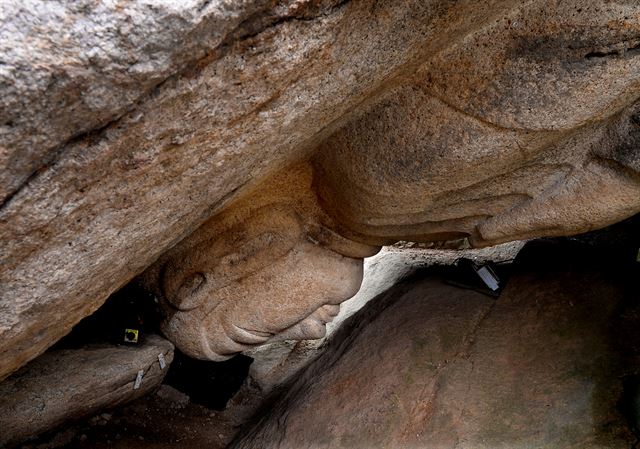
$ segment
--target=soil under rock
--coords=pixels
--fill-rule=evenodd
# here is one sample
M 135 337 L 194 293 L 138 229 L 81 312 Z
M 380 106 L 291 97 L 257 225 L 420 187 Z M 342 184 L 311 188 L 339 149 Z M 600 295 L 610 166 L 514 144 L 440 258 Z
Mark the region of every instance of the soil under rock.
M 53 434 L 46 435 L 36 441 L 19 446 L 23 449 L 139 449 L 143 447 L 147 449 L 201 449 L 221 449 L 226 447 L 235 435 L 243 419 L 240 411 L 244 405 L 252 400 L 243 393 L 244 397 L 235 397 L 233 406 L 228 407 L 225 411 L 217 411 L 195 403 L 185 394 L 167 385 L 162 385 L 157 391 L 128 405 L 104 412 L 91 418 L 74 424 Z

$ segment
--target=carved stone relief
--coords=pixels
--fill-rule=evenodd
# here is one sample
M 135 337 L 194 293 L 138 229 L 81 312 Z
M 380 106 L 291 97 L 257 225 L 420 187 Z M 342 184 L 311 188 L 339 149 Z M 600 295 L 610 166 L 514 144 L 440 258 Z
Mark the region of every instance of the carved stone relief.
M 319 209 L 312 187 L 312 170 L 308 163 L 291 168 L 273 177 L 245 199 L 230 206 L 227 211 L 213 218 L 167 253 L 142 276 L 142 283 L 157 296 L 165 315 L 162 330 L 181 350 L 194 357 L 215 360 L 224 360 L 237 353 L 265 343 L 288 339 L 316 339 L 325 336 L 325 326 L 339 311 L 340 303 L 355 295 L 362 280 L 363 258 L 375 254 L 380 247 L 361 244 L 345 238 L 331 230 L 331 219 Z

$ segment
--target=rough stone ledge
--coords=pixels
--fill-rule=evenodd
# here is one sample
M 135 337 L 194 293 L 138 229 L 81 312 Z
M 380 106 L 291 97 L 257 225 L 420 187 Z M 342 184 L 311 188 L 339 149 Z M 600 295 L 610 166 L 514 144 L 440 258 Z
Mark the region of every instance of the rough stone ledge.
M 169 341 L 155 335 L 148 335 L 140 346 L 91 345 L 81 349 L 64 349 L 47 352 L 0 383 L 0 448 L 9 447 L 31 437 L 36 436 L 69 420 L 78 419 L 137 398 L 149 392 L 161 383 L 173 359 L 174 347 Z M 139 370 L 144 372 L 139 388 L 134 389 Z M 158 354 L 162 354 L 167 365 L 161 370 Z

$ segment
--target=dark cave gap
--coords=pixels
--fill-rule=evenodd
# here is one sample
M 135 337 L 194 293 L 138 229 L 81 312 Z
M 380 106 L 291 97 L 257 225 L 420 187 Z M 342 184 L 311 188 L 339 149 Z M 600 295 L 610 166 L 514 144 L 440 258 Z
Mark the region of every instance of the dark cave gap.
M 159 334 L 159 325 L 161 318 L 154 297 L 140 288 L 136 282 L 132 282 L 110 296 L 98 310 L 78 323 L 69 334 L 59 341 L 52 349 L 78 349 L 90 344 L 132 345 L 141 344 L 149 334 Z M 217 362 L 197 360 L 189 357 L 176 348 L 173 361 L 163 382 L 188 395 L 192 402 L 217 411 L 224 410 L 228 401 L 236 394 L 247 377 L 253 358 L 241 354 L 223 362 Z

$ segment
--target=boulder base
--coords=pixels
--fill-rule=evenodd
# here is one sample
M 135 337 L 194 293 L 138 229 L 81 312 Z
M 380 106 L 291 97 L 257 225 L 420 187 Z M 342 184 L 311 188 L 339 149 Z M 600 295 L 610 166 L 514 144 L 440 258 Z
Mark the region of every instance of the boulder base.
M 630 403 L 624 383 L 639 368 L 640 328 L 637 299 L 632 282 L 637 273 L 611 265 L 610 272 L 597 257 L 587 258 L 566 246 L 557 248 L 546 245 L 537 250 L 527 249 L 499 300 L 445 284 L 439 278 L 420 278 L 397 285 L 369 304 L 338 332 L 330 348 L 297 379 L 266 417 L 236 443 L 235 448 L 389 448 L 462 449 L 630 448 L 635 440 L 619 404 Z
M 151 335 L 139 346 L 132 347 L 126 346 L 100 345 L 89 346 L 82 349 L 56 350 L 46 353 L 15 373 L 0 384 L 0 447 L 6 447 L 49 430 L 66 421 L 83 417 L 142 396 L 161 383 L 173 359 L 173 345 L 165 339 Z M 164 357 L 165 367 L 161 368 L 159 358 L 160 353 Z M 139 372 L 143 373 L 138 386 L 136 382 Z

